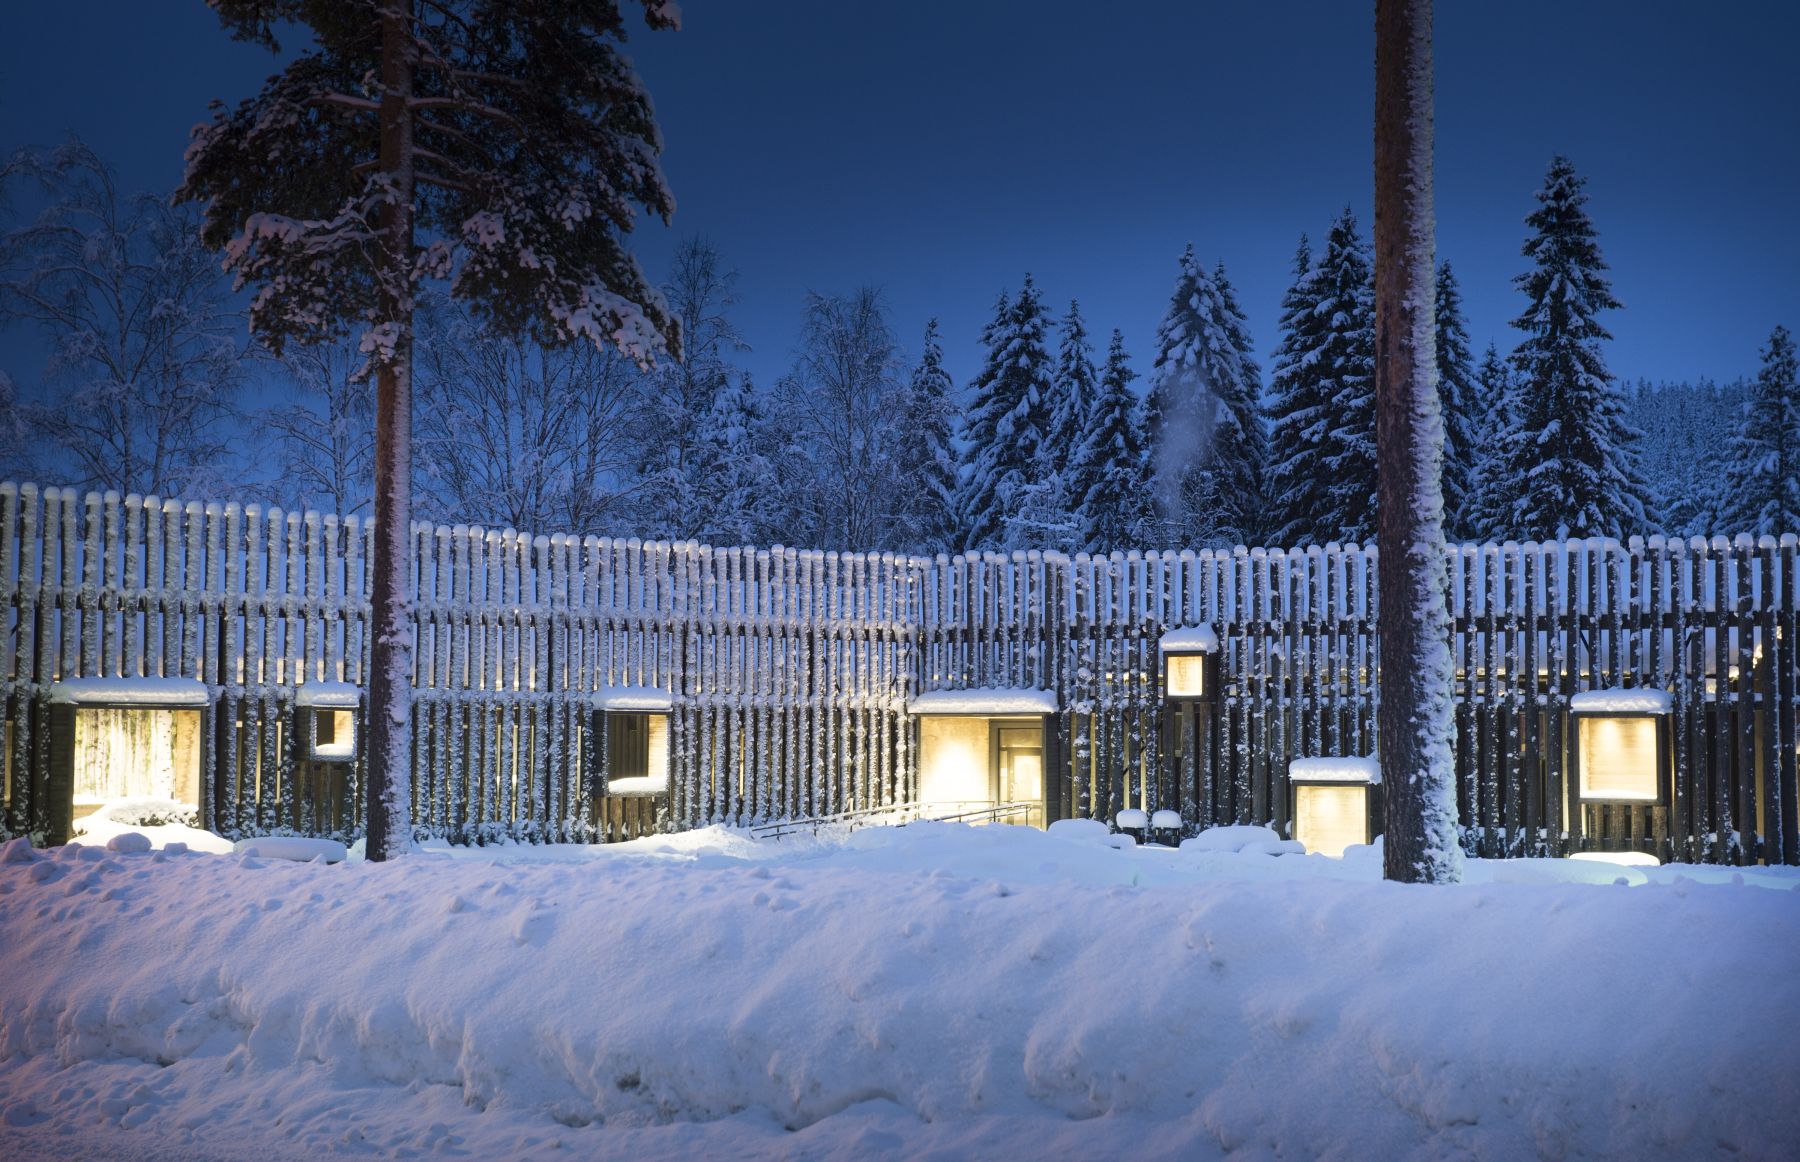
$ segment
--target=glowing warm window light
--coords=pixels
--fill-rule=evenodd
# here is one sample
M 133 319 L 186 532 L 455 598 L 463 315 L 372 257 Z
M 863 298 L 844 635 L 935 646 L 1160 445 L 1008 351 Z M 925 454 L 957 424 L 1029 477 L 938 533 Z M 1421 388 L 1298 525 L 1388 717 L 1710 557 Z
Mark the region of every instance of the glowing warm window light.
M 355 711 L 348 709 L 334 709 L 320 708 L 313 711 L 314 738 L 313 757 L 318 760 L 327 761 L 350 760 L 356 755 Z
M 634 755 L 629 769 L 609 771 L 607 787 L 608 794 L 629 795 L 652 795 L 666 793 L 669 783 L 669 715 L 665 713 L 620 714 L 615 714 L 611 729 L 617 731 L 635 729 L 627 720 L 637 720 L 636 728 L 643 731 L 643 767 L 638 769 Z M 615 739 L 613 758 L 616 763 L 624 752 Z
M 95 805 L 122 798 L 153 798 L 171 800 L 199 807 L 201 712 L 194 709 L 118 708 L 92 707 L 75 710 L 74 802 L 79 805 Z
M 1368 788 L 1363 784 L 1319 785 L 1298 784 L 1294 788 L 1294 838 L 1303 844 L 1308 852 L 1340 857 L 1349 845 L 1368 843 Z
M 1658 722 L 1654 716 L 1577 716 L 1581 798 L 1588 799 L 1654 803 L 1660 799 Z
M 925 804 L 987 803 L 992 801 L 989 767 L 989 720 L 983 717 L 963 716 L 922 716 L 920 720 L 920 772 L 919 799 Z
M 1167 696 L 1173 698 L 1202 698 L 1209 695 L 1205 687 L 1205 664 L 1206 658 L 1204 654 L 1168 654 L 1165 658 Z

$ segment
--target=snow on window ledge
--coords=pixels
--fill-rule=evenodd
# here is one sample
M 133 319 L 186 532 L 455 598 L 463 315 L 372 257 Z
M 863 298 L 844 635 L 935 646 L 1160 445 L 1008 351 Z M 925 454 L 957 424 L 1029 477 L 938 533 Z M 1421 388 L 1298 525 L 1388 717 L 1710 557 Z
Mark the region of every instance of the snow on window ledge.
M 1162 652 L 1190 652 L 1217 653 L 1219 646 L 1217 635 L 1210 626 L 1203 625 L 1172 629 L 1163 634 L 1158 643 Z
M 1328 782 L 1380 784 L 1381 776 L 1378 760 L 1372 757 L 1301 757 L 1291 761 L 1289 769 L 1290 780 L 1310 782 Z
M 89 677 L 63 680 L 52 684 L 49 701 L 57 704 L 126 706 L 156 708 L 206 707 L 210 701 L 205 685 L 197 679 L 158 677 Z
M 1056 713 L 1059 709 L 1055 692 L 1044 689 L 985 687 L 953 690 L 928 691 L 915 696 L 908 704 L 908 712 L 914 715 L 1043 715 Z
M 1672 695 L 1665 690 L 1645 688 L 1614 688 L 1583 691 L 1570 696 L 1569 708 L 1575 713 L 1669 714 L 1672 709 Z
M 650 797 L 665 794 L 668 789 L 668 776 L 665 772 L 658 775 L 611 778 L 607 781 L 606 795 L 616 797 Z
M 599 688 L 593 693 L 592 704 L 594 708 L 605 711 L 632 712 L 669 712 L 673 706 L 673 696 L 670 692 L 651 687 L 629 686 Z
M 358 707 L 361 693 L 359 688 L 349 683 L 336 681 L 304 682 L 296 692 L 295 705 L 304 708 L 354 709 Z

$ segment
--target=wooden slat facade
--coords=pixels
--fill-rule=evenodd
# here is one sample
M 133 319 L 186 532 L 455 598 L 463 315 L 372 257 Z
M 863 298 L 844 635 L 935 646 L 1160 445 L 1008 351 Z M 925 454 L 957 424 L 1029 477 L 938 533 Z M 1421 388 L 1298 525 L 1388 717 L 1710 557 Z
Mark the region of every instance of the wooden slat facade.
M 420 832 L 466 842 L 612 840 L 715 823 L 744 824 L 907 802 L 918 795 L 918 724 L 905 707 L 921 690 L 1022 686 L 1056 691 L 1049 815 L 1110 817 L 1124 807 L 1175 808 L 1189 825 L 1291 822 L 1286 767 L 1294 756 L 1369 754 L 1375 742 L 1374 552 L 1354 546 L 1074 555 L 1032 552 L 927 558 L 556 536 L 419 524 L 413 534 L 417 612 L 414 817 Z M 1553 855 L 1584 849 L 1635 849 L 1682 861 L 1799 863 L 1800 564 L 1795 536 L 1464 545 L 1449 550 L 1460 805 L 1467 849 L 1482 856 Z M 215 696 L 207 758 L 208 825 L 228 836 L 294 831 L 352 838 L 362 827 L 361 764 L 328 770 L 301 761 L 294 694 L 304 679 L 366 684 L 369 526 L 355 517 L 0 484 L 0 684 L 6 788 L 0 831 L 43 836 L 48 818 L 49 690 L 62 677 L 198 677 Z M 1642 685 L 1672 692 L 1673 795 L 1665 805 L 1582 805 L 1571 801 L 1568 697 L 1580 690 Z M 605 796 L 593 702 L 600 689 L 655 686 L 672 694 L 670 792 L 652 799 Z M 1212 706 L 1179 728 L 1163 706 L 1157 638 L 1182 625 L 1211 625 L 1219 635 L 1221 688 Z M 1182 737 L 1198 752 L 1182 763 L 1161 753 Z

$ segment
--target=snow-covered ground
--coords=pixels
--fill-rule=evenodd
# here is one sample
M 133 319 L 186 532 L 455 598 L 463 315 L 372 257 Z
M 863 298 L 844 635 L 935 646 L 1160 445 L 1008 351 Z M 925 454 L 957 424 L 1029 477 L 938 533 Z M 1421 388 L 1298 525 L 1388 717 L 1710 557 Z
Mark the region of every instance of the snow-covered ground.
M 313 1158 L 321 1156 L 1191 1158 L 1241 1151 L 1257 1157 L 1791 1157 L 1800 1128 L 1800 874 L 1788 869 L 1642 868 L 1586 861 L 1470 862 L 1470 884 L 1448 890 L 1383 884 L 1369 848 L 1340 860 L 1280 853 L 1270 834 L 1216 833 L 1183 849 L 1114 850 L 1094 835 L 925 824 L 777 843 L 717 829 L 602 848 L 429 849 L 386 866 L 72 846 L 50 853 L 0 848 L 0 1157 Z

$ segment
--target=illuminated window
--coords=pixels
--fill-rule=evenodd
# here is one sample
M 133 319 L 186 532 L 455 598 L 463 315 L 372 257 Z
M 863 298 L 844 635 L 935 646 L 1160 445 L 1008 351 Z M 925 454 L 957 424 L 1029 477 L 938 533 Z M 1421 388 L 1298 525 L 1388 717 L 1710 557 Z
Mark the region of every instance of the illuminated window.
M 118 707 L 76 707 L 74 717 L 73 799 L 78 810 L 125 798 L 151 798 L 200 806 L 201 711 L 197 709 Z
M 1583 800 L 1626 802 L 1658 802 L 1662 797 L 1663 744 L 1659 718 L 1649 715 L 1576 715 L 1578 747 L 1579 793 Z
M 1003 822 L 1043 827 L 1046 796 L 1045 721 L 1042 717 L 992 717 L 972 715 L 925 715 L 920 717 L 919 798 L 929 811 L 941 813 L 1015 803 L 1030 804 L 1029 810 L 1002 817 Z
M 607 794 L 624 796 L 640 796 L 662 794 L 668 790 L 669 774 L 669 715 L 665 713 L 610 712 L 606 716 Z
M 1308 852 L 1340 857 L 1348 846 L 1371 843 L 1368 785 L 1346 783 L 1307 784 L 1296 783 L 1294 787 L 1294 838 L 1304 845 Z
M 1166 693 L 1169 698 L 1188 698 L 1197 699 L 1209 697 L 1210 693 L 1206 686 L 1207 655 L 1197 654 L 1169 654 L 1165 656 L 1165 681 Z
M 1163 660 L 1165 698 L 1176 701 L 1212 700 L 1216 678 L 1211 672 L 1216 664 L 1219 645 L 1214 631 L 1209 626 L 1187 626 L 1169 630 L 1159 639 L 1159 647 Z
M 313 731 L 310 752 L 312 760 L 324 762 L 343 762 L 353 760 L 356 755 L 355 711 L 350 709 L 318 708 L 311 712 Z

